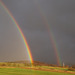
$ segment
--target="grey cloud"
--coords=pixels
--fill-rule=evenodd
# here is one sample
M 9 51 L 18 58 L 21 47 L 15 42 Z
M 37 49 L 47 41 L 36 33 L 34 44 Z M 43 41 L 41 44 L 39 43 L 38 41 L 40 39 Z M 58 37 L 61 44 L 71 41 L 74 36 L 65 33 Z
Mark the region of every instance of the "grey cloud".
M 60 52 L 61 60 L 62 62 L 63 60 L 66 64 L 68 61 L 68 64 L 73 63 L 74 65 L 75 61 L 74 56 L 75 42 L 75 38 L 74 40 L 75 36 L 75 0 L 35 0 L 37 1 L 33 0 L 3 0 L 3 1 L 8 8 L 12 13 L 15 18 L 19 24 L 25 35 L 30 46 L 32 54 L 34 59 L 37 60 L 54 63 L 56 63 L 55 53 L 53 48 L 52 45 L 49 35 L 48 31 L 46 27 L 45 20 L 47 20 L 50 28 L 56 41 L 56 43 L 58 47 L 58 51 Z M 66 59 L 69 57 L 71 59 Z M 46 58 L 48 57 L 49 59 Z M 40 11 L 41 9 L 41 13 Z M 42 16 L 43 14 L 43 18 Z M 70 62 L 71 61 L 73 62 Z

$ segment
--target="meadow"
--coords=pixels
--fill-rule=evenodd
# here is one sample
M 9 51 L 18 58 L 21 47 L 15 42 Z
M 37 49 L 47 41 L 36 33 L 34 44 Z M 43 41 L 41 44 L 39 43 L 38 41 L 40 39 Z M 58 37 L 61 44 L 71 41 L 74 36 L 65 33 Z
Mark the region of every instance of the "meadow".
M 0 68 L 0 75 L 73 75 L 73 74 L 63 73 L 53 72 L 43 71 L 35 70 L 27 69 L 15 68 Z M 75 74 L 74 74 L 74 75 L 75 75 Z
M 72 71 L 67 68 L 58 67 L 46 66 L 32 66 L 27 64 L 21 63 L 0 63 L 0 75 L 75 75 L 75 71 Z

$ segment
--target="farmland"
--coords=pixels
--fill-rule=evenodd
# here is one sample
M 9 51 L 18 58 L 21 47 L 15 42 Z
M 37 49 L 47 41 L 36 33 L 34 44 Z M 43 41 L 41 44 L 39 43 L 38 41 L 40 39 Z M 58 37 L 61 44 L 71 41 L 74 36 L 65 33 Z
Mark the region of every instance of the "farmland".
M 45 71 L 35 70 L 27 69 L 15 68 L 0 68 L 0 75 L 74 75 L 72 74 L 64 73 L 52 72 Z
M 36 66 L 31 65 L 33 66 L 29 65 L 31 64 L 27 65 L 29 64 L 19 63 L 0 63 L 0 75 L 75 75 L 75 71 L 74 70 L 70 70 L 69 68 L 58 67 L 46 66 L 38 66 L 40 65 Z

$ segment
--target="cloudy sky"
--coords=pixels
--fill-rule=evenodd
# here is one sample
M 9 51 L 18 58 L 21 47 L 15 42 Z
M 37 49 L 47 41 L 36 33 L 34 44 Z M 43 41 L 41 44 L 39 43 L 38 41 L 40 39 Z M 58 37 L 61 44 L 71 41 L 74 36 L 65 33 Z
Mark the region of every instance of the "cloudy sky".
M 57 50 L 57 54 L 59 54 L 60 61 L 65 63 L 66 64 L 75 64 L 75 0 L 2 0 L 3 2 L 13 15 L 16 20 L 21 28 L 25 36 L 26 37 L 31 50 L 33 58 L 35 61 L 39 61 L 52 64 L 56 64 L 57 62 L 56 54 L 54 48 L 53 43 L 52 45 L 52 40 L 54 41 L 54 45 L 56 45 Z M 4 61 L 23 60 L 26 58 L 27 58 L 27 51 L 26 53 L 22 38 L 20 37 L 19 33 L 16 28 L 14 24 L 7 13 L 6 12 L 2 7 L 0 4 L 0 61 Z M 48 35 L 50 35 L 51 32 L 53 38 L 52 38 Z

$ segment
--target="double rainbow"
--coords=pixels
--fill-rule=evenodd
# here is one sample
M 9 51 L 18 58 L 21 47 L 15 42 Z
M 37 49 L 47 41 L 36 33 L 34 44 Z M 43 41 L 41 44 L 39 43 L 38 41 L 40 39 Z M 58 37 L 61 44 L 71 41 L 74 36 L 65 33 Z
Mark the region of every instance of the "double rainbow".
M 47 19 L 39 4 L 37 4 L 36 0 L 34 0 L 34 2 L 37 6 L 37 8 L 43 20 L 45 25 L 46 25 L 50 38 L 51 41 L 54 49 L 57 61 L 57 64 L 60 65 L 61 65 L 61 61 L 59 55 L 58 47 L 57 46 L 56 41 L 54 37 L 53 33 L 51 29 Z M 16 21 L 12 14 L 1 0 L 0 1 L 0 5 L 2 6 L 9 16 L 14 23 L 22 38 L 24 42 L 24 44 L 26 48 L 29 58 L 31 63 L 33 63 L 33 60 L 31 52 L 28 44 L 26 38 L 23 33 L 19 25 Z

